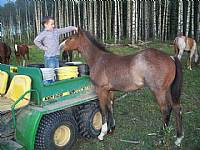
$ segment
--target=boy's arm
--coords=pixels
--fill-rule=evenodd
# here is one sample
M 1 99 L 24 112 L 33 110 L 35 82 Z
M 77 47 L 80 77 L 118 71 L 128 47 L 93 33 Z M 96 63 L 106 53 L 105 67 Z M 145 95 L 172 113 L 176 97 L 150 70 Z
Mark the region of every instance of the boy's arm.
M 41 49 L 46 51 L 47 49 L 47 47 L 43 45 L 45 44 L 43 44 L 44 36 L 41 34 L 39 34 L 34 40 L 34 44 Z
M 67 33 L 73 31 L 77 30 L 77 27 L 73 26 L 67 26 L 69 27 L 61 28 L 57 29 L 58 33 L 61 34 Z

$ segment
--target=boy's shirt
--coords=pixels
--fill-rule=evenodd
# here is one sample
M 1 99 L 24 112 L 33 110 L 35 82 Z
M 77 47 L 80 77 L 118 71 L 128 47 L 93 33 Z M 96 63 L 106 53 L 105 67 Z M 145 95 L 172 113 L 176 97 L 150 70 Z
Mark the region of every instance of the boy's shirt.
M 76 27 L 70 26 L 69 27 L 61 28 L 55 28 L 51 31 L 47 30 L 44 30 L 38 34 L 39 35 L 35 38 L 34 42 L 36 46 L 43 50 L 44 50 L 45 54 L 43 55 L 46 57 L 50 57 L 60 55 L 59 44 L 59 36 L 62 34 L 73 31 L 77 28 Z

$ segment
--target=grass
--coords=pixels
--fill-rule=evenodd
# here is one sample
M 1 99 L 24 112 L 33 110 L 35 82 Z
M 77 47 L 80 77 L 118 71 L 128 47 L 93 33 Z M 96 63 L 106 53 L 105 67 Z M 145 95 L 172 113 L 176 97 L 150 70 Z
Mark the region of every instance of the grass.
M 164 136 L 160 135 L 160 128 L 162 127 L 161 114 L 158 106 L 155 101 L 153 96 L 147 88 L 133 92 L 128 93 L 126 97 L 122 99 L 116 101 L 114 105 L 114 116 L 116 120 L 116 128 L 114 134 L 105 136 L 104 141 L 100 142 L 96 139 L 78 139 L 77 143 L 74 145 L 73 150 L 132 150 L 136 149 L 149 150 L 159 149 L 163 150 L 174 149 L 191 150 L 195 150 L 200 149 L 200 105 L 200 66 L 193 66 L 193 70 L 191 71 L 187 69 L 186 62 L 187 54 L 184 54 L 182 60 L 184 76 L 183 82 L 183 86 L 181 98 L 181 102 L 183 115 L 183 125 L 185 136 L 183 140 L 180 149 L 174 145 L 175 137 L 175 128 L 174 117 L 173 112 L 171 119 L 169 128 L 164 131 Z M 142 47 L 152 47 L 157 48 L 173 56 L 173 49 L 168 42 L 164 43 L 156 41 Z M 31 58 L 30 63 L 43 63 L 43 53 L 39 50 L 34 47 L 30 48 L 30 54 Z M 109 48 L 109 50 L 113 52 L 121 55 L 130 54 L 135 52 L 140 49 L 125 47 L 120 47 L 118 48 Z M 124 92 L 116 92 L 115 97 L 117 98 L 125 94 Z M 139 144 L 133 144 L 126 142 L 124 141 L 135 141 Z M 12 63 L 15 64 L 15 60 L 13 56 Z M 76 60 L 80 60 L 77 57 Z

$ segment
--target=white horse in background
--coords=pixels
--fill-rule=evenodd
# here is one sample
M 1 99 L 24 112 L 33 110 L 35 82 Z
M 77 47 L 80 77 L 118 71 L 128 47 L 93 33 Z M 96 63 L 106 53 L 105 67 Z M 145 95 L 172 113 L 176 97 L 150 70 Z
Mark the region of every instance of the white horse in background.
M 188 67 L 191 71 L 192 69 L 192 59 L 194 55 L 195 59 L 195 62 L 196 64 L 199 58 L 198 54 L 196 41 L 194 39 L 184 36 L 179 36 L 177 37 L 176 37 L 174 41 L 174 45 L 175 55 L 178 56 L 178 57 L 180 61 L 184 51 L 187 51 L 190 55 L 188 61 L 189 65 Z

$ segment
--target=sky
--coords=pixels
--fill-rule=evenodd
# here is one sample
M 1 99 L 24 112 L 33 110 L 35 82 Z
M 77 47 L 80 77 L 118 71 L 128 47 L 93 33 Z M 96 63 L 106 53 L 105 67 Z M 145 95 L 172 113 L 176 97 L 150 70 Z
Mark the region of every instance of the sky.
M 10 0 L 0 0 L 0 6 L 4 6 L 4 4 L 5 4 Z M 14 1 L 16 0 L 12 0 L 10 1 Z

